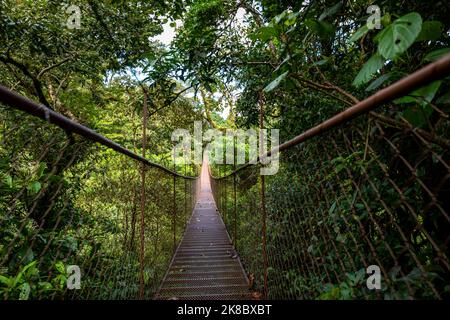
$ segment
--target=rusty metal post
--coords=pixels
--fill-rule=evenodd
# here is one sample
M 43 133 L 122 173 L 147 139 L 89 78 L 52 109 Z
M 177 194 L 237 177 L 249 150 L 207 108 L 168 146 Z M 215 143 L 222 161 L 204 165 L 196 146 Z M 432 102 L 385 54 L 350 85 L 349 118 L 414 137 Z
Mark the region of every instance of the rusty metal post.
M 218 180 L 218 197 L 218 204 L 220 213 L 222 214 L 222 180 Z M 220 166 L 219 168 L 219 172 L 218 176 L 220 177 Z
M 187 201 L 187 181 L 188 180 L 184 179 L 184 202 L 185 220 L 185 227 L 187 226 L 188 218 Z M 187 170 L 187 165 L 185 160 L 184 167 L 184 173 L 186 176 Z
M 142 299 L 144 298 L 144 285 L 145 287 L 144 278 L 144 272 L 145 242 L 145 236 L 144 232 L 145 224 L 144 216 L 145 210 L 145 174 L 146 168 L 144 162 L 141 165 L 141 203 L 140 226 L 140 274 L 140 279 L 139 298 Z M 145 158 L 146 148 L 146 140 L 147 118 L 147 93 L 144 88 L 142 88 L 144 96 L 143 107 L 143 123 L 142 146 L 142 157 Z
M 224 222 L 226 226 L 227 216 L 227 178 L 225 178 L 223 179 L 224 183 L 224 206 L 223 210 Z M 226 164 L 224 164 L 224 177 L 226 173 Z
M 197 181 L 196 179 L 194 183 L 191 182 L 190 191 L 190 207 L 192 210 L 195 205 L 194 200 L 196 197 L 194 192 L 196 192 L 196 190 Z M 188 220 L 189 222 L 189 218 L 188 216 Z M 193 189 L 194 187 L 195 189 Z
M 233 240 L 235 248 L 237 249 L 237 200 L 236 195 L 237 197 L 236 188 L 236 174 L 234 174 L 233 177 L 233 189 L 234 209 L 234 231 Z M 233 172 L 236 170 L 237 166 L 237 156 L 236 141 L 237 139 L 235 135 L 233 138 L 233 145 L 234 153 L 233 158 L 234 156 L 233 165 Z
M 268 296 L 268 263 L 266 243 L 266 218 L 267 218 L 265 202 L 265 176 L 261 174 L 260 179 L 260 203 L 262 218 L 262 248 L 263 262 L 264 284 L 264 290 L 263 295 L 266 300 Z M 263 153 L 264 149 L 263 148 L 264 141 L 262 133 L 262 129 L 264 128 L 264 97 L 262 92 L 260 92 L 259 102 L 260 106 L 259 125 L 260 125 L 259 146 L 260 153 Z
M 173 176 L 173 253 L 175 253 L 176 249 L 176 218 L 177 214 L 176 197 L 176 176 Z M 176 166 L 174 162 L 174 170 L 176 173 Z

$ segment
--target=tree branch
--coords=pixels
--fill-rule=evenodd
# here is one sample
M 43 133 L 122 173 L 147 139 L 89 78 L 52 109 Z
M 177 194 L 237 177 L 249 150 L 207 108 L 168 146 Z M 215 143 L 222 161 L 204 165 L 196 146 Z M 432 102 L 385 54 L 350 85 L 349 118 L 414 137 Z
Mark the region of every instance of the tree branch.
M 7 57 L 0 56 L 0 61 L 6 64 L 9 64 L 14 66 L 21 70 L 23 74 L 30 78 L 33 84 L 35 91 L 36 94 L 40 102 L 46 106 L 51 109 L 53 109 L 47 100 L 43 92 L 42 85 L 42 83 L 29 71 L 27 66 L 25 64 L 15 60 L 9 56 Z
M 72 57 L 68 57 L 56 63 L 41 70 L 37 76 L 36 78 L 39 79 L 47 72 L 54 68 L 55 68 L 70 60 L 71 58 Z
M 163 109 L 169 106 L 179 98 L 183 93 L 192 88 L 192 86 L 189 86 L 177 93 L 173 98 L 168 101 L 165 102 L 163 106 L 157 109 L 151 113 L 149 113 L 148 118 L 149 118 L 153 115 L 157 113 Z

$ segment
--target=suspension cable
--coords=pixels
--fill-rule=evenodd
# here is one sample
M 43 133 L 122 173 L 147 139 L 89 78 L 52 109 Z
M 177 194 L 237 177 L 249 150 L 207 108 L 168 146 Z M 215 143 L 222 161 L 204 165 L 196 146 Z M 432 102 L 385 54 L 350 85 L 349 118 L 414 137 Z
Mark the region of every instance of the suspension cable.
M 215 179 L 223 179 L 236 173 L 252 165 L 257 164 L 263 159 L 271 156 L 277 153 L 291 148 L 297 145 L 323 133 L 331 129 L 341 125 L 361 115 L 365 114 L 386 103 L 392 101 L 409 93 L 434 81 L 441 79 L 450 74 L 450 53 L 444 57 L 426 66 L 381 90 L 369 97 L 352 106 L 319 124 L 311 128 L 291 139 L 272 149 L 263 155 L 257 157 L 256 161 L 251 161 L 241 166 L 227 175 L 220 177 L 212 177 Z
M 175 172 L 159 164 L 153 162 L 123 147 L 117 143 L 99 134 L 93 130 L 66 117 L 43 105 L 37 103 L 32 100 L 12 91 L 4 86 L 0 85 L 0 102 L 44 120 L 57 126 L 69 132 L 78 134 L 89 140 L 96 142 L 136 160 L 148 166 L 154 167 L 172 175 L 185 179 L 196 179 L 197 177 L 183 175 Z

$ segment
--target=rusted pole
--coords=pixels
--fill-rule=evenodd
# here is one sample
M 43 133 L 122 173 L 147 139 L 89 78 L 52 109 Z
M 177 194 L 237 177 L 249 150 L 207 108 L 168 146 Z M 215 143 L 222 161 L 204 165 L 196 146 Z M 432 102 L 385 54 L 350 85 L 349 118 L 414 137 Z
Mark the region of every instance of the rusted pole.
M 234 174 L 233 177 L 233 189 L 234 209 L 234 233 L 233 240 L 235 248 L 237 249 L 237 200 L 236 195 L 237 197 L 236 186 L 236 174 Z M 236 169 L 237 163 L 237 157 L 236 153 L 237 153 L 236 145 L 236 141 L 237 139 L 235 135 L 233 138 L 233 145 L 234 153 L 233 158 L 234 156 L 233 165 L 233 171 L 237 170 Z
M 145 181 L 146 167 L 144 163 L 141 163 L 141 203 L 140 226 L 140 285 L 139 294 L 140 300 L 144 298 L 144 268 L 145 246 L 145 236 L 144 232 L 145 224 L 144 216 L 145 210 Z M 146 140 L 147 118 L 147 94 L 146 90 L 142 87 L 144 96 L 143 107 L 143 123 L 142 146 L 142 157 L 145 158 L 146 150 Z
M 268 264 L 266 242 L 266 219 L 265 192 L 265 176 L 260 174 L 260 201 L 262 225 L 262 248 L 263 262 L 264 284 L 264 290 L 263 295 L 266 300 L 268 296 Z M 260 154 L 264 151 L 263 147 L 264 145 L 264 141 L 262 133 L 262 129 L 264 128 L 264 97 L 262 92 L 260 92 L 259 101 L 260 109 L 259 122 L 260 126 L 259 145 Z
M 193 189 L 196 185 L 196 180 L 193 184 L 192 181 L 189 189 L 190 189 L 189 197 L 190 196 L 189 200 L 190 202 L 190 208 L 191 210 L 194 206 L 195 205 L 194 202 L 195 194 L 194 196 L 195 189 Z M 189 215 L 188 217 L 188 222 L 189 220 Z
M 227 216 L 227 179 L 224 179 L 224 206 L 223 210 L 224 222 L 226 226 Z M 226 173 L 226 164 L 224 164 L 224 176 Z
M 222 214 L 222 180 L 219 180 L 218 187 L 218 202 L 219 210 Z M 219 168 L 219 172 L 218 176 L 220 177 L 220 166 Z
M 173 253 L 175 253 L 176 249 L 176 217 L 177 213 L 176 198 L 176 176 L 173 176 Z M 174 162 L 174 170 L 176 173 L 176 166 Z
M 187 201 L 187 180 L 184 180 L 184 202 L 185 220 L 185 228 L 187 225 L 188 218 Z M 185 160 L 184 167 L 184 175 L 186 175 L 187 171 L 187 164 Z

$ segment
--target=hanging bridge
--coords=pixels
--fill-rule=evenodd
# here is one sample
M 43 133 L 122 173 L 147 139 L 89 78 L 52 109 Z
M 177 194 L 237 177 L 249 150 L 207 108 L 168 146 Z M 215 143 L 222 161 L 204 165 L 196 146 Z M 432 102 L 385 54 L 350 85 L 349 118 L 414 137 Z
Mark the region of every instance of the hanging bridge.
M 0 223 L 2 235 L 0 246 L 1 295 L 5 299 L 289 299 L 379 299 L 444 298 L 448 293 L 450 263 L 448 257 L 450 168 L 448 130 L 450 124 L 448 112 L 433 105 L 435 127 L 419 126 L 403 117 L 395 118 L 380 108 L 394 100 L 450 74 L 450 55 L 425 67 L 281 145 L 260 158 L 281 152 L 280 169 L 276 176 L 259 176 L 259 164 L 238 166 L 234 164 L 209 166 L 205 161 L 202 167 L 186 163 L 170 169 L 146 159 L 145 126 L 143 131 L 142 156 L 99 134 L 93 130 L 5 88 L 0 86 Z M 367 268 L 374 265 L 379 269 L 383 285 L 379 291 L 366 288 Z M 65 285 L 71 279 L 66 267 L 76 265 L 81 271 L 80 289 L 72 289 Z M 405 146 L 417 153 L 405 152 Z

